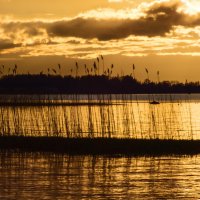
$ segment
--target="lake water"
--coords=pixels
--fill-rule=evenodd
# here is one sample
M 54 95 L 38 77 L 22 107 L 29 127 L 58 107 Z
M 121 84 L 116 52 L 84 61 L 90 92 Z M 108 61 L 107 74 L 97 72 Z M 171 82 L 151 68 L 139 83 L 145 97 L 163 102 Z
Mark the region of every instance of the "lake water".
M 119 155 L 114 156 L 75 156 L 64 154 L 42 153 L 34 153 L 11 151 L 0 151 L 0 199 L 6 200 L 23 199 L 98 199 L 200 199 L 200 155 L 192 156 L 170 156 L 148 157 L 123 157 Z M 50 136 L 67 137 L 102 137 L 135 138 L 186 139 L 200 139 L 200 94 L 193 95 L 184 94 L 182 95 L 96 95 L 38 96 L 0 96 L 0 135 Z M 153 105 L 149 103 L 154 100 L 159 101 L 159 105 Z
M 61 200 L 70 199 L 76 200 L 77 199 L 114 199 L 168 199 L 200 199 L 200 156 L 186 157 L 187 156 L 143 157 L 124 157 L 118 156 L 114 157 L 104 156 L 75 156 L 47 153 L 26 153 L 5 151 L 7 152 L 0 152 L 0 199 L 4 200 L 41 199 L 57 199 Z
M 14 107 L 13 105 L 0 106 L 0 134 L 5 135 L 47 136 L 76 137 L 106 137 L 129 138 L 138 138 L 153 139 L 157 138 L 164 139 L 200 139 L 200 94 L 191 94 L 171 95 L 167 94 L 159 95 L 133 95 L 53 95 L 11 96 L 1 96 L 0 102 L 17 103 Z M 149 104 L 153 99 L 161 103 L 157 105 Z M 36 104 L 28 106 L 30 102 Z

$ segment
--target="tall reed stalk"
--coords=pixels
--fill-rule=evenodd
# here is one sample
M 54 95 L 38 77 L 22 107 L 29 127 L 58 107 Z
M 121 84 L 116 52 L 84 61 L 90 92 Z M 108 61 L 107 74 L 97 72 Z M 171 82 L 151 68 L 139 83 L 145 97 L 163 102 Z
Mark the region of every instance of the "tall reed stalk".
M 147 102 L 150 100 L 149 95 L 129 95 L 121 94 L 115 95 L 111 94 L 91 95 L 76 95 L 55 96 L 49 95 L 45 97 L 37 96 L 13 96 L 5 98 L 0 97 L 0 102 L 7 102 L 7 106 L 2 104 L 0 107 L 0 135 L 33 136 L 37 136 L 77 138 L 81 138 L 85 137 L 94 138 L 98 137 L 109 138 L 117 137 L 120 138 L 147 139 L 194 139 L 198 137 L 195 133 L 194 120 L 192 108 L 193 104 L 188 96 L 185 101 L 178 101 L 171 95 L 163 95 L 161 96 L 159 105 L 151 105 Z

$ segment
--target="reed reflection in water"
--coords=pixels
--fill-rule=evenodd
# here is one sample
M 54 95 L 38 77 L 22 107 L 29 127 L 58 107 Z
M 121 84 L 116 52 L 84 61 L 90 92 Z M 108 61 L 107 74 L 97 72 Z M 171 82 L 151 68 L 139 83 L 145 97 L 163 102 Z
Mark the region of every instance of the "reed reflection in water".
M 166 157 L 118 157 L 96 156 L 74 156 L 46 153 L 31 153 L 9 152 L 0 152 L 0 199 L 77 199 L 190 199 L 200 199 L 200 177 L 199 173 L 200 161 L 200 156 L 190 157 L 176 157 L 172 156 Z

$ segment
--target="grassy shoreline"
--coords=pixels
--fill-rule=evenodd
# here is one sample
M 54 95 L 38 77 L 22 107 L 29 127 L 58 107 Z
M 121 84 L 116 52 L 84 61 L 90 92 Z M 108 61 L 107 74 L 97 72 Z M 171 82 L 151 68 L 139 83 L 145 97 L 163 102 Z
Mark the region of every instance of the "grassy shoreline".
M 34 137 L 12 136 L 0 136 L 0 150 L 12 150 L 16 149 L 26 151 L 50 152 L 59 153 L 77 154 L 79 155 L 83 154 L 100 155 L 112 155 L 116 154 L 129 155 L 172 155 L 170 154 L 179 155 L 194 155 L 200 153 L 200 140 L 165 140 L 155 139 L 151 140 L 145 139 L 128 139 L 106 138 L 72 138 L 50 137 Z

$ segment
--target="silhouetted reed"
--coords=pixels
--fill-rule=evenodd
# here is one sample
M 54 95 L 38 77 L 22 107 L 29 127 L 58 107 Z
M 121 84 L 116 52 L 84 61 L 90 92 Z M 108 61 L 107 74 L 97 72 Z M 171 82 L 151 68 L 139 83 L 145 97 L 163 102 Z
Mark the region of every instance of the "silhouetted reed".
M 150 80 L 149 73 L 149 69 L 145 68 L 146 78 L 143 82 L 136 78 L 135 72 L 136 68 L 133 63 L 131 75 L 124 75 L 124 73 L 120 76 L 118 75 L 114 76 L 114 72 L 115 68 L 114 63 L 109 67 L 104 64 L 105 61 L 103 56 L 99 56 L 92 64 L 87 66 L 86 63 L 83 68 L 86 73 L 82 72 L 81 67 L 78 62 L 75 62 L 75 67 L 71 68 L 70 74 L 64 74 L 64 71 L 63 71 L 60 63 L 55 67 L 48 67 L 46 74 L 45 71 L 41 71 L 37 74 L 23 74 L 18 72 L 19 67 L 15 64 L 14 68 L 2 66 L 0 69 L 0 93 L 21 94 L 27 93 L 28 94 L 39 93 L 43 94 L 46 93 L 57 94 L 61 93 L 66 94 L 76 94 L 74 93 L 85 94 L 89 93 L 92 94 L 110 94 L 108 93 L 116 94 L 116 93 L 120 94 L 125 93 L 123 94 L 154 93 L 192 93 L 196 93 L 200 92 L 200 86 L 199 82 L 188 82 L 182 83 L 175 81 L 160 81 L 160 71 L 157 71 L 157 80 L 154 82 Z M 10 73 L 11 70 L 14 73 Z
M 196 91 L 200 91 L 199 83 L 187 83 L 183 84 L 164 81 L 160 83 L 160 72 L 157 70 L 157 82 L 150 81 L 149 74 L 149 70 L 145 68 L 147 78 L 143 83 L 137 80 L 135 74 L 135 65 L 132 66 L 132 74 L 127 76 L 113 77 L 114 63 L 109 68 L 105 64 L 103 55 L 95 59 L 92 66 L 84 65 L 85 75 L 81 76 L 81 65 L 75 61 L 75 70 L 73 67 L 69 76 L 62 75 L 62 68 L 60 63 L 56 68 L 48 68 L 46 76 L 43 71 L 38 75 L 29 75 L 17 74 L 18 65 L 14 66 L 12 75 L 5 73 L 5 66 L 1 68 L 0 91 L 10 93 L 14 91 L 17 95 L 4 95 L 0 96 L 0 132 L 2 136 L 42 136 L 53 137 L 76 138 L 116 138 L 145 139 L 156 140 L 154 139 L 180 140 L 185 139 L 192 140 L 198 137 L 194 130 L 194 121 L 191 109 L 191 102 L 188 95 L 184 102 L 175 100 L 175 95 L 169 94 L 161 94 L 157 97 L 156 93 L 166 93 Z M 19 95 L 24 92 L 31 95 Z M 138 93 L 146 93 L 147 95 L 141 95 Z M 152 102 L 157 102 L 157 105 L 153 104 Z M 34 91 L 37 94 L 33 95 Z
M 172 95 L 161 95 L 159 105 L 152 105 L 148 103 L 153 99 L 157 99 L 157 96 L 127 94 L 115 95 L 111 94 L 91 95 L 51 95 L 45 96 L 39 95 L 31 96 L 25 95 L 23 96 L 19 95 L 1 96 L 0 99 L 1 104 L 0 109 L 0 132 L 2 136 L 8 135 L 13 136 L 43 136 L 54 137 L 77 138 L 115 138 L 150 139 L 173 139 L 177 140 L 188 139 L 195 139 L 198 137 L 195 133 L 194 120 L 192 115 L 190 99 L 185 98 L 185 102 L 176 100 Z

